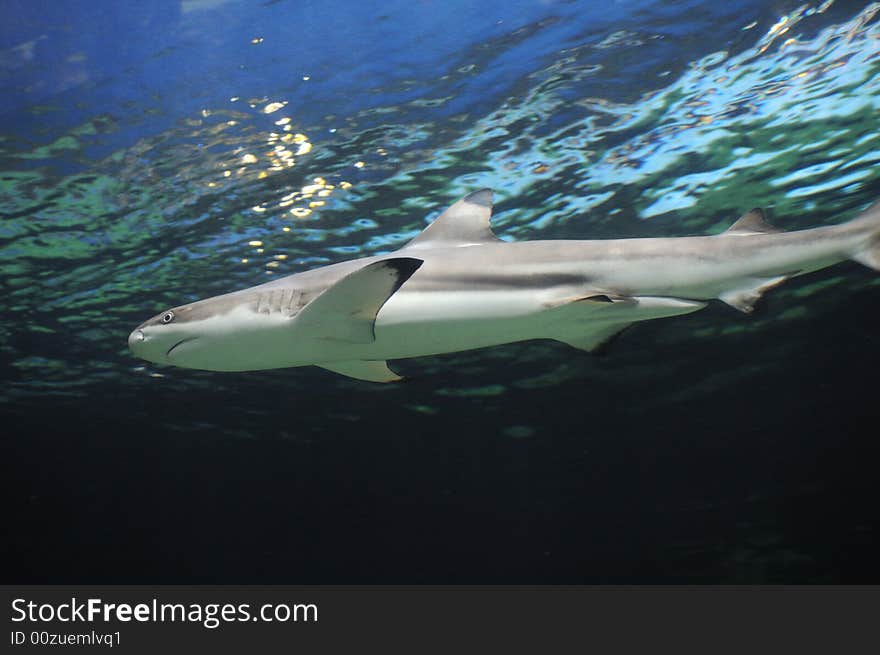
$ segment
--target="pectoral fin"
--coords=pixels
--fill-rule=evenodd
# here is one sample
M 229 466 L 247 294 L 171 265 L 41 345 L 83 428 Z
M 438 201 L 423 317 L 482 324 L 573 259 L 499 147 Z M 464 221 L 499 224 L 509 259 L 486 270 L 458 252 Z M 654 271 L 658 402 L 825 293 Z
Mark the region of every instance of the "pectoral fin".
M 377 313 L 388 299 L 402 286 L 423 263 L 421 259 L 402 257 L 374 262 L 348 275 L 327 289 L 307 305 L 293 320 L 300 336 L 351 343 L 371 343 L 375 341 L 374 326 Z
M 387 383 L 401 380 L 403 378 L 392 371 L 388 366 L 386 362 L 378 360 L 374 361 L 362 360 L 358 361 L 336 362 L 317 365 L 320 367 L 333 372 L 355 379 L 373 382 Z

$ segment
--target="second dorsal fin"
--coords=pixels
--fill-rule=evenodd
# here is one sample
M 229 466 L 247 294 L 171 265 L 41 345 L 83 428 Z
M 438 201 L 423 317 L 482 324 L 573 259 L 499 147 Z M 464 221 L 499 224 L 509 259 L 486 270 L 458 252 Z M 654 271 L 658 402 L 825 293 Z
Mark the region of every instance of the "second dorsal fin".
M 459 200 L 445 211 L 422 232 L 405 246 L 405 248 L 450 247 L 470 245 L 498 241 L 490 226 L 493 201 L 493 192 L 489 189 L 483 189 L 472 193 Z
M 766 221 L 762 208 L 753 208 L 741 216 L 724 234 L 741 235 L 767 233 L 776 233 L 781 231 Z

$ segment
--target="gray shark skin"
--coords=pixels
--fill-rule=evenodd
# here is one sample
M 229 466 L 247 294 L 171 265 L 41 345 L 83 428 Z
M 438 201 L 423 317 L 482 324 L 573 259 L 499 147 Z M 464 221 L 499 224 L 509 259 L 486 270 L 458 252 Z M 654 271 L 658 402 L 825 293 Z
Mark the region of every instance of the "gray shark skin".
M 134 355 L 151 362 L 187 368 L 221 371 L 243 371 L 314 365 L 354 378 L 378 382 L 400 380 L 385 361 L 480 348 L 530 339 L 556 339 L 588 352 L 635 322 L 695 312 L 715 298 L 748 313 L 764 292 L 788 279 L 850 259 L 880 271 L 880 202 L 844 224 L 782 233 L 767 223 L 760 209 L 751 209 L 722 234 L 696 237 L 504 242 L 491 231 L 492 192 L 484 188 L 456 202 L 406 246 L 391 254 L 341 262 L 281 278 L 265 284 L 166 310 L 137 327 L 127 340 Z

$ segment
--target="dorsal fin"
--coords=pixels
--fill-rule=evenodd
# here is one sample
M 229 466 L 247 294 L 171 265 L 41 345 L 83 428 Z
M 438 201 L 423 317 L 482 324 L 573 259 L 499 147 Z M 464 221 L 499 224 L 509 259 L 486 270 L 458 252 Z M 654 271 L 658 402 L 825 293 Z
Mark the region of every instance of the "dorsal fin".
M 724 234 L 741 235 L 765 233 L 776 233 L 781 231 L 766 221 L 762 208 L 753 208 L 740 217 Z
M 470 245 L 498 241 L 490 226 L 493 201 L 493 192 L 489 189 L 483 189 L 472 193 L 459 200 L 445 211 L 422 232 L 405 246 L 405 248 L 448 247 Z

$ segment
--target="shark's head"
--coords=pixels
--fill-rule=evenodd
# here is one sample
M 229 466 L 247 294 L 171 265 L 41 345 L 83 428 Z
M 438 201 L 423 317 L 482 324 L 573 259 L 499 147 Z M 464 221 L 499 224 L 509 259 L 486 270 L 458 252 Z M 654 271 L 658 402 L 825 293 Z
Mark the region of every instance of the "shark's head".
M 278 281 L 168 309 L 144 322 L 129 335 L 128 344 L 134 355 L 151 362 L 186 368 L 220 371 L 241 371 L 289 367 L 338 360 L 340 349 L 360 348 L 375 341 L 374 323 L 378 312 L 384 304 L 422 264 L 421 258 L 395 257 L 341 269 L 330 267 L 331 275 L 324 277 L 302 273 Z
M 205 345 L 205 340 L 210 338 L 204 322 L 211 323 L 211 317 L 193 321 L 192 305 L 185 305 L 166 310 L 149 319 L 132 331 L 128 338 L 129 348 L 136 357 L 155 363 L 164 363 L 185 366 L 187 352 Z
M 134 355 L 150 362 L 188 368 L 215 370 L 244 370 L 250 367 L 250 358 L 256 353 L 253 342 L 259 339 L 263 328 L 269 323 L 269 317 L 256 311 L 259 297 L 239 293 L 211 298 L 165 310 L 149 319 L 132 331 L 128 338 L 128 345 Z

